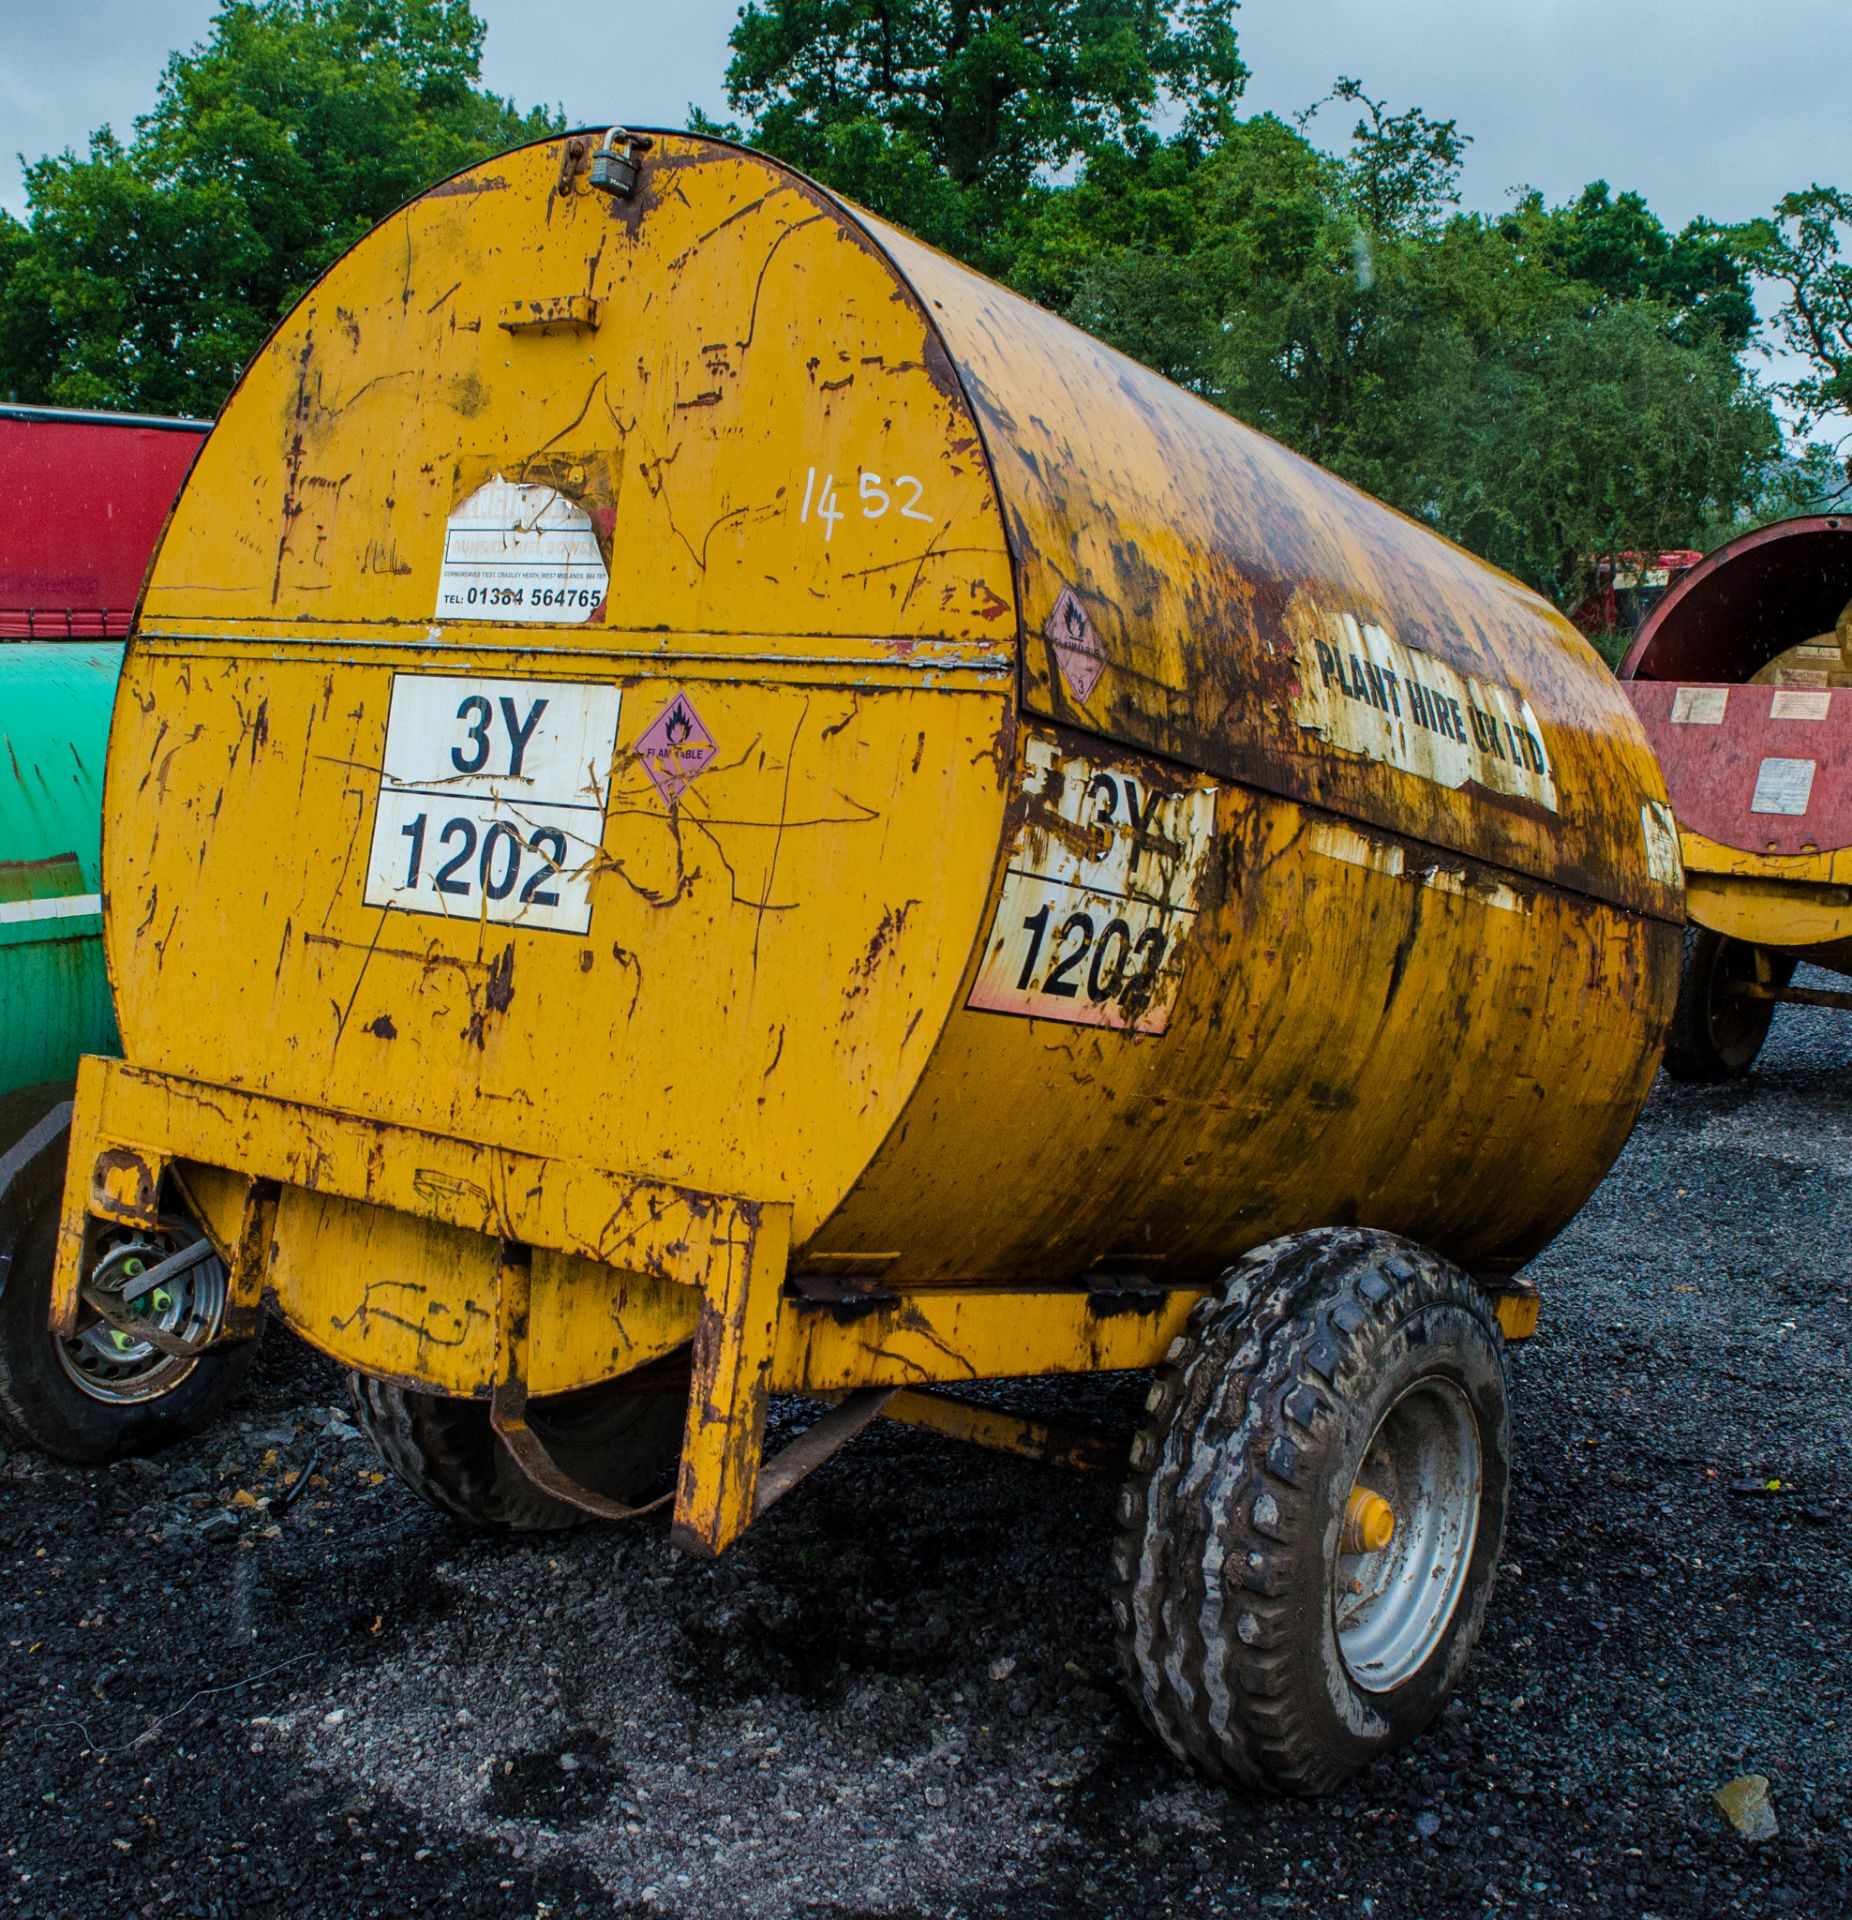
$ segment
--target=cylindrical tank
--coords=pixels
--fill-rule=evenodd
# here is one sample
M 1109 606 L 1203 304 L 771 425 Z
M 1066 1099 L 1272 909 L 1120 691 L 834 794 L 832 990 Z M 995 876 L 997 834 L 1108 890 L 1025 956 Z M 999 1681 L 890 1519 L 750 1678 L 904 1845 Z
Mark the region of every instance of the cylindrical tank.
M 1667 1066 L 1681 1077 L 1710 1080 L 1737 1076 L 1753 1064 L 1798 959 L 1852 973 L 1852 516 L 1801 517 L 1751 531 L 1718 548 L 1683 576 L 1647 618 L 1621 666 L 1621 676 L 1659 757 L 1676 814 L 1691 922 Z
M 886 1288 L 1066 1280 L 1115 1259 L 1187 1283 L 1276 1231 L 1352 1221 L 1404 1232 L 1482 1273 L 1511 1270 L 1558 1232 L 1612 1161 L 1645 1099 L 1674 986 L 1681 882 L 1658 773 L 1625 697 L 1574 629 L 1523 586 L 1075 330 L 762 157 L 711 139 L 660 134 L 628 199 L 594 188 L 584 140 L 549 139 L 467 171 L 406 206 L 329 270 L 253 363 L 200 458 L 155 562 L 112 734 L 105 855 L 110 968 L 131 1065 L 401 1129 L 790 1204 L 797 1266 L 879 1274 Z M 416 1250 L 417 1222 L 284 1196 L 269 1285 L 311 1338 L 349 1362 L 461 1392 L 485 1391 L 485 1341 Z M 622 1342 L 540 1357 L 551 1389 L 617 1372 Z M 317 1305 L 290 1290 L 313 1241 Z M 378 1288 L 404 1275 L 398 1336 Z M 622 1243 L 577 1248 L 621 1269 Z
M 103 963 L 100 834 L 105 747 L 122 650 L 120 643 L 22 643 L 0 644 L 0 736 L 6 753 L 0 783 L 0 1096 L 70 1075 L 83 1053 L 114 1051 L 117 1039 Z

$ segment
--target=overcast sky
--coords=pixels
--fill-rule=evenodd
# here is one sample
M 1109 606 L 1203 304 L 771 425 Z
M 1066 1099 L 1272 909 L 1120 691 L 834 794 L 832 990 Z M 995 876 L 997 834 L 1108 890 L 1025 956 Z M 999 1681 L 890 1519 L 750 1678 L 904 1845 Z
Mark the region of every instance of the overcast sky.
M 1560 200 L 1594 177 L 1640 190 L 1674 226 L 1699 213 L 1730 220 L 1765 211 L 1782 192 L 1818 180 L 1852 186 L 1852 0 L 1249 0 L 1238 17 L 1244 55 L 1254 73 L 1247 104 L 1287 114 L 1324 94 L 1340 74 L 1354 75 L 1397 108 L 1417 104 L 1473 135 L 1464 184 L 1469 205 L 1495 210 L 1524 182 Z M 721 78 L 736 0 L 604 0 L 597 7 L 532 0 L 476 0 L 488 27 L 485 81 L 522 104 L 561 104 L 575 121 L 681 125 L 690 101 L 723 113 Z M 0 0 L 0 206 L 24 211 L 17 151 L 29 157 L 77 145 L 104 123 L 125 136 L 151 102 L 165 55 L 205 35 L 215 0 Z M 1334 143 L 1346 129 L 1334 111 L 1319 128 Z

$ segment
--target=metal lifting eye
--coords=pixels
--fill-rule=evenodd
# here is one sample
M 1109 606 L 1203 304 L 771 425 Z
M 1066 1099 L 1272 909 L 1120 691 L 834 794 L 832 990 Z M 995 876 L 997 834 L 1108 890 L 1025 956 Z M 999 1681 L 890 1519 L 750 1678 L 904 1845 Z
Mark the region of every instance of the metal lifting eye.
M 621 126 L 612 126 L 590 160 L 589 183 L 594 188 L 620 198 L 629 198 L 634 193 L 640 176 L 641 155 L 654 144 L 649 136 L 632 133 Z

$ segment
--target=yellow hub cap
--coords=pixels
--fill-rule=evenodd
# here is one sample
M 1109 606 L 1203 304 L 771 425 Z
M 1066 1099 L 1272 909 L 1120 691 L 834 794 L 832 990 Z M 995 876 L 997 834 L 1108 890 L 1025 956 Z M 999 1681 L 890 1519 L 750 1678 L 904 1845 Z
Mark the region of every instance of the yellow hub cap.
M 1348 1502 L 1342 1551 L 1346 1553 L 1374 1553 L 1388 1546 L 1395 1536 L 1395 1517 L 1389 1503 L 1376 1493 L 1360 1486 L 1353 1488 Z

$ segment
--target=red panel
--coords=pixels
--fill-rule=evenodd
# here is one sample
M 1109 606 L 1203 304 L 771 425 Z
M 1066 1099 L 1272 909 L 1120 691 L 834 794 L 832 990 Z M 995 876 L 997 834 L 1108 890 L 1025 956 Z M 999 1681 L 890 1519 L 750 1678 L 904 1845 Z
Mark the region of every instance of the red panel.
M 1661 764 L 1679 825 L 1721 844 L 1756 853 L 1808 853 L 1852 846 L 1852 690 L 1805 690 L 1741 684 L 1686 689 L 1669 682 L 1634 680 L 1625 685 Z M 1804 812 L 1796 814 L 1752 810 L 1758 784 L 1766 761 L 1814 763 Z M 1671 719 L 1681 691 L 1687 706 L 1724 699 L 1723 719 L 1716 724 Z M 1777 701 L 1789 707 L 1826 707 L 1824 718 L 1775 717 L 1771 710 Z M 1797 782 L 1780 780 L 1778 768 L 1765 784 L 1792 792 Z
M 144 424 L 135 420 L 8 408 L 0 411 L 0 637 L 125 634 L 156 542 L 206 430 L 198 423 Z
M 1830 630 L 1852 596 L 1852 514 L 1803 517 L 1758 528 L 1724 545 L 1677 579 L 1648 616 L 1620 668 L 1620 678 L 1695 683 L 1746 680 L 1787 647 Z

